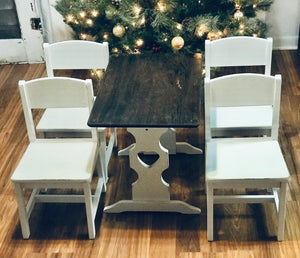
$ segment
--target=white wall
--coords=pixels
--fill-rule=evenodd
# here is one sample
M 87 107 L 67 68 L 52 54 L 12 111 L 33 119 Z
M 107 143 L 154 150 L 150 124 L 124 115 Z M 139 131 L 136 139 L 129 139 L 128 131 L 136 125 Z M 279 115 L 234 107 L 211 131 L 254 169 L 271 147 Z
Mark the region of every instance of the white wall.
M 266 15 L 266 21 L 270 27 L 270 36 L 273 37 L 273 49 L 297 49 L 298 45 L 299 30 L 300 18 L 300 0 L 275 0 L 270 10 Z M 55 4 L 56 0 L 49 0 L 50 4 L 50 10 L 52 18 L 52 22 L 53 30 L 52 37 L 54 42 L 59 41 L 65 40 L 72 39 L 72 31 L 63 21 L 62 17 L 55 9 Z
M 300 0 L 274 0 L 274 2 L 266 16 L 266 20 L 270 27 L 270 36 L 273 37 L 273 49 L 297 49 L 298 43 L 299 32 L 300 16 Z
M 63 17 L 61 15 L 55 8 L 55 6 L 56 0 L 49 0 L 50 6 L 50 17 L 52 21 L 52 32 L 51 41 L 55 42 L 73 39 L 73 32 L 71 28 L 63 21 Z M 51 43 L 53 42 L 48 42 Z

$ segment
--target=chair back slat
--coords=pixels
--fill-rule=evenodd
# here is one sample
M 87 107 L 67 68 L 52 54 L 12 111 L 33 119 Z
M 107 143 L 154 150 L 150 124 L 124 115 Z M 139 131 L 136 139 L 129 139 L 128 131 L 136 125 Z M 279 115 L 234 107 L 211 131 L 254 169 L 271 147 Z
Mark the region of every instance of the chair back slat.
M 34 141 L 36 138 L 35 128 L 32 115 L 32 109 L 59 108 L 87 108 L 91 111 L 94 101 L 92 83 L 91 79 L 84 80 L 62 77 L 50 77 L 46 78 L 42 78 L 29 81 L 19 81 L 19 87 L 27 129 L 30 141 Z M 92 134 L 92 139 L 96 138 L 96 128 L 91 128 Z
M 64 77 L 52 77 L 50 78 L 44 78 L 33 80 L 28 82 L 20 81 L 20 85 L 26 86 L 26 93 L 28 100 L 28 104 L 31 109 L 38 108 L 49 108 L 80 107 L 88 107 L 87 98 L 87 91 L 85 87 L 92 83 L 90 79 L 84 81 L 82 80 Z
M 206 84 L 209 83 L 210 85 L 209 89 L 211 97 L 210 98 L 210 102 L 211 106 L 219 107 L 234 106 L 249 106 L 270 105 L 274 105 L 274 94 L 276 90 L 276 80 L 271 76 L 266 76 L 259 74 L 248 74 L 237 74 L 216 78 L 210 81 L 206 78 Z
M 236 74 L 219 77 L 211 80 L 208 78 L 205 79 L 205 127 L 206 141 L 211 140 L 211 124 L 210 119 L 211 113 L 211 109 L 217 107 L 229 107 L 252 106 L 259 106 L 266 105 L 272 107 L 272 119 L 271 138 L 277 139 L 278 135 L 281 88 L 281 75 L 270 76 L 258 74 Z
M 210 79 L 210 73 L 211 67 L 219 67 L 242 66 L 264 66 L 266 76 L 271 74 L 272 42 L 272 38 L 267 38 L 267 39 L 252 37 L 238 36 L 236 37 L 230 37 L 212 41 L 208 40 L 205 41 L 205 59 L 206 77 Z
M 106 70 L 109 62 L 109 48 L 107 42 L 101 43 L 82 40 L 72 40 L 68 41 L 64 41 L 51 44 L 44 43 L 44 49 L 46 62 L 47 72 L 48 76 L 54 76 L 54 70 L 59 69 L 102 69 Z

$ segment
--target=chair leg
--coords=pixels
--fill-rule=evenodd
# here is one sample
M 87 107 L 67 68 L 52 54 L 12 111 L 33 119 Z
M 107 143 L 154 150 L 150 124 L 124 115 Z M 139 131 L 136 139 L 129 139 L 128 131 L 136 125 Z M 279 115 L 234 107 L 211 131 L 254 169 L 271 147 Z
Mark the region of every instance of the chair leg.
M 287 184 L 286 182 L 282 182 L 281 184 L 280 191 L 279 202 L 278 221 L 278 232 L 277 237 L 278 241 L 282 241 L 284 238 L 284 228 L 285 224 L 286 208 L 286 200 Z
M 100 146 L 99 149 L 99 154 L 101 166 L 101 170 L 105 186 L 106 184 L 108 179 L 108 175 L 106 161 L 106 133 L 101 132 L 99 135 Z M 99 174 L 99 171 L 98 172 Z M 100 177 L 100 174 L 99 175 Z M 106 187 L 105 188 L 106 190 Z
M 93 212 L 92 198 L 90 184 L 88 183 L 84 185 L 84 191 L 85 201 L 86 211 L 88 230 L 89 238 L 91 239 L 95 239 L 95 228 Z
M 30 235 L 29 220 L 28 214 L 26 210 L 26 207 L 24 202 L 23 191 L 21 185 L 17 183 L 15 183 L 15 191 L 18 207 L 20 221 L 21 225 L 22 233 L 24 239 L 28 239 Z
M 207 204 L 207 237 L 208 241 L 213 241 L 213 230 L 214 232 L 213 225 L 213 218 L 214 214 L 213 209 L 214 201 L 213 192 L 213 188 L 209 185 L 208 184 L 206 188 Z
M 117 147 L 117 129 L 115 128 L 111 128 L 111 135 L 114 135 L 114 142 L 113 146 L 116 147 Z

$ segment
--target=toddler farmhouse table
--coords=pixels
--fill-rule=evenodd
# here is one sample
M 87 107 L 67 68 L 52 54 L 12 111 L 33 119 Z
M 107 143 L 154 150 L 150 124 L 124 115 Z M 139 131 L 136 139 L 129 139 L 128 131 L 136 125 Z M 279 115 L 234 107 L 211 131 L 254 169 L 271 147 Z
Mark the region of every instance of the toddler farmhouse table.
M 138 173 L 138 180 L 132 184 L 132 200 L 122 200 L 104 208 L 104 212 L 115 213 L 127 211 L 151 211 L 174 212 L 189 214 L 195 214 L 200 213 L 200 209 L 182 201 L 176 200 L 170 200 L 169 185 L 163 180 L 161 173 L 169 167 L 169 154 L 174 154 L 180 152 L 191 154 L 201 154 L 201 150 L 187 143 L 176 141 L 174 128 L 194 128 L 200 125 L 200 90 L 203 84 L 201 59 L 197 59 L 191 56 L 171 53 L 156 53 L 158 54 L 132 55 L 111 57 L 107 70 L 99 88 L 95 102 L 87 124 L 92 127 L 125 127 L 134 136 L 136 143 L 123 150 L 123 155 L 129 153 L 130 167 Z M 148 154 L 155 154 L 160 157 L 151 165 L 147 164 L 139 157 L 139 153 Z

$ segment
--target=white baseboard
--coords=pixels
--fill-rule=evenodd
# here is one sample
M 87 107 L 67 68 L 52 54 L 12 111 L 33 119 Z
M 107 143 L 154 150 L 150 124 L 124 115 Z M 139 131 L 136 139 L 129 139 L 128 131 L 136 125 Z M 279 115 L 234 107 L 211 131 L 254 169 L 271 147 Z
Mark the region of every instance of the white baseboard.
M 284 50 L 297 50 L 298 48 L 298 36 L 289 36 L 287 37 L 273 37 L 273 49 Z

